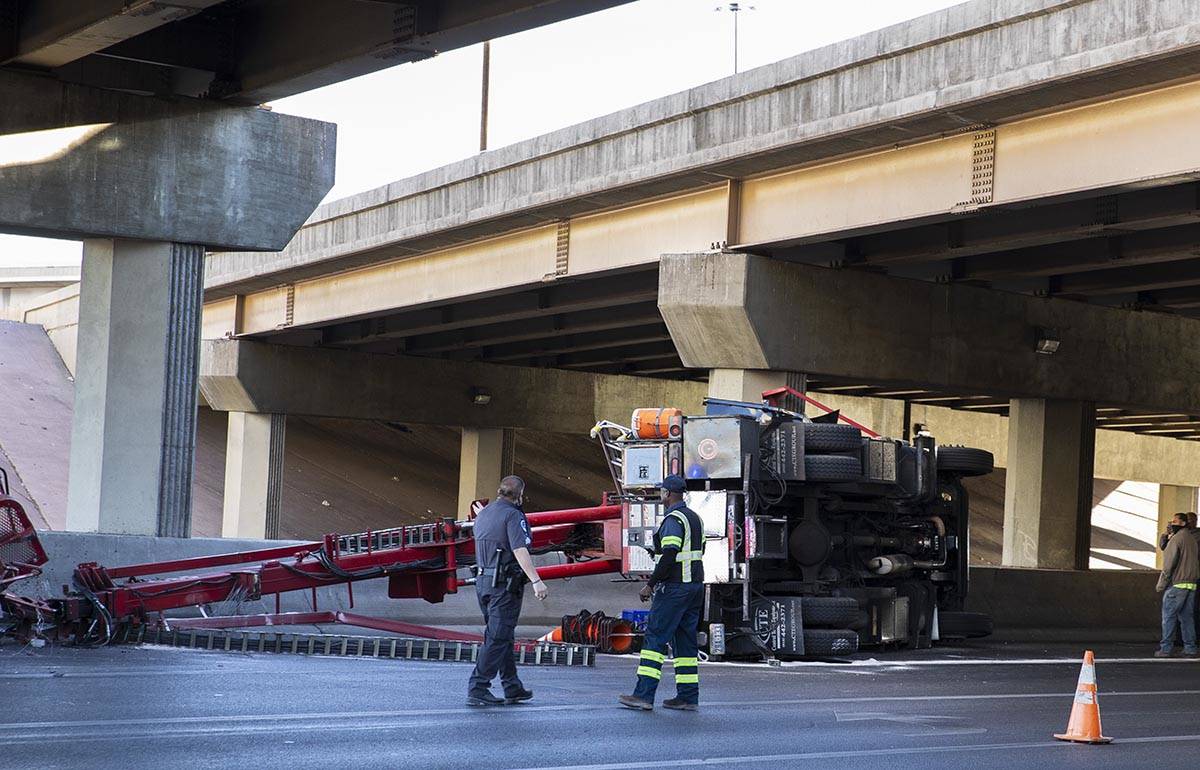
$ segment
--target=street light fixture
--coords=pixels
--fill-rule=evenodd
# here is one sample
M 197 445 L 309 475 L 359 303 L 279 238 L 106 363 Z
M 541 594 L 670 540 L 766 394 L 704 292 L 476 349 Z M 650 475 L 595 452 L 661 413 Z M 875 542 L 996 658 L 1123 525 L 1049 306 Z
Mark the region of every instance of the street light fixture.
M 740 13 L 746 11 L 752 11 L 757 10 L 755 6 L 740 2 L 723 3 L 713 9 L 717 12 L 727 12 L 731 13 L 733 20 L 733 61 L 735 74 L 739 73 L 738 62 L 738 18 Z

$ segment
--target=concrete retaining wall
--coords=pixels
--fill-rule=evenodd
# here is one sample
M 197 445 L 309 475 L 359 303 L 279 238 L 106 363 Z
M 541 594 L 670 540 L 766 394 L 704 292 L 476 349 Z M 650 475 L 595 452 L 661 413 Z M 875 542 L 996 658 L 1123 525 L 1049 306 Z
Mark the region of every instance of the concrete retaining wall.
M 1129 631 L 1146 632 L 1152 636 L 1161 623 L 1160 596 L 1155 589 L 1158 573 L 1150 571 L 1085 571 L 979 567 L 971 569 L 968 609 L 992 615 L 998 633 L 1018 635 L 1023 631 L 1044 630 L 1092 629 L 1109 632 Z
M 971 596 L 968 609 L 992 614 L 998 635 L 1013 638 L 1044 634 L 1065 635 L 1080 631 L 1152 638 L 1159 625 L 1159 595 L 1154 591 L 1157 573 L 1146 571 L 1071 571 L 978 567 L 971 570 Z M 279 546 L 289 542 L 205 538 L 179 539 L 64 532 L 40 532 L 40 536 L 50 558 L 42 582 L 24 582 L 25 591 L 59 592 L 69 582 L 75 564 L 91 561 L 114 566 Z M 549 599 L 542 604 L 527 594 L 522 620 L 524 626 L 553 626 L 565 615 L 584 609 L 618 615 L 621 609 L 642 607 L 637 598 L 637 584 L 618 581 L 609 576 L 592 576 L 551 583 Z M 432 625 L 475 625 L 480 621 L 474 591 L 469 588 L 437 605 L 414 600 L 398 601 L 387 598 L 387 581 L 375 580 L 354 585 L 355 611 Z M 346 590 L 344 586 L 318 590 L 318 609 L 351 609 Z M 283 611 L 311 610 L 309 591 L 283 595 Z M 270 597 L 243 607 L 245 613 L 274 611 L 274 600 Z M 542 562 L 555 563 L 555 557 L 543 557 Z

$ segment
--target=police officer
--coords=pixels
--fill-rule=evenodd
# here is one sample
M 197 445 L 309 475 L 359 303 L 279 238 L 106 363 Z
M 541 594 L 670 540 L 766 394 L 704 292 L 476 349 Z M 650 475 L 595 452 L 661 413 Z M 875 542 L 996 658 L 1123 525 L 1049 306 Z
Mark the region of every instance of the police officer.
M 547 588 L 538 576 L 529 551 L 531 540 L 530 528 L 522 508 L 525 483 L 518 476 L 508 476 L 501 481 L 496 500 L 480 511 L 475 520 L 473 534 L 476 551 L 476 593 L 485 624 L 484 640 L 469 685 L 467 700 L 468 706 L 489 706 L 518 703 L 533 698 L 533 692 L 525 688 L 518 676 L 513 651 L 514 633 L 519 617 L 526 579 L 532 584 L 535 595 L 541 601 L 547 597 Z M 500 673 L 504 697 L 499 699 L 490 692 L 491 680 Z
M 664 700 L 663 706 L 672 709 L 694 711 L 698 708 L 699 695 L 697 631 L 703 607 L 704 585 L 702 558 L 704 547 L 704 526 L 697 514 L 684 504 L 685 480 L 677 475 L 669 475 L 661 483 L 665 517 L 654 537 L 654 547 L 659 556 L 652 576 L 639 595 L 643 601 L 652 600 L 637 675 L 636 686 L 633 695 L 621 695 L 618 700 L 623 707 L 651 711 L 662 672 L 667 646 L 670 642 L 674 655 L 674 671 L 677 693 L 675 698 Z

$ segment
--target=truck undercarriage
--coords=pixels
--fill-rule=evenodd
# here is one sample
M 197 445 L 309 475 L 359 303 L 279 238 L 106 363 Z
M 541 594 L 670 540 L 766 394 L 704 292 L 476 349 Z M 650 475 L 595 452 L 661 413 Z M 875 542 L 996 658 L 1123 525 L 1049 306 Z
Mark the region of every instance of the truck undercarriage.
M 861 646 L 927 647 L 939 638 L 986 635 L 992 629 L 989 617 L 964 611 L 968 585 L 969 539 L 969 498 L 961 478 L 992 471 L 991 453 L 966 447 L 940 446 L 923 431 L 910 442 L 879 437 L 857 424 L 841 424 L 836 413 L 814 420 L 770 404 L 708 399 L 704 416 L 687 417 L 674 410 L 659 410 L 632 428 L 601 423 L 594 432 L 600 437 L 623 503 L 624 573 L 643 576 L 653 569 L 653 556 L 645 551 L 663 514 L 655 487 L 667 473 L 683 474 L 689 486 L 687 501 L 705 523 L 705 553 L 707 642 L 709 655 L 739 657 L 820 657 L 854 653 Z M 777 401 L 784 391 L 763 394 Z

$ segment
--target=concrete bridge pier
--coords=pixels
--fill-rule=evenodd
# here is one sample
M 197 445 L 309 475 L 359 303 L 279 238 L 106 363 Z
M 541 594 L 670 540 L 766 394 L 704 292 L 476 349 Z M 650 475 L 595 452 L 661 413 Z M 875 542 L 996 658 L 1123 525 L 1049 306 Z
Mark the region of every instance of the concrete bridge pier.
M 710 371 L 708 397 L 741 401 L 758 402 L 762 400 L 762 392 L 786 386 L 802 393 L 806 390 L 806 377 L 803 373 L 744 369 L 714 369 Z M 804 404 L 802 400 L 790 395 L 784 398 L 782 404 L 785 408 L 804 413 Z
M 461 432 L 460 465 L 457 514 L 459 521 L 469 518 L 471 504 L 474 500 L 486 498 L 490 500 L 494 499 L 501 479 L 513 473 L 515 450 L 515 431 L 511 429 L 463 427 Z
M 195 440 L 196 384 L 204 252 L 203 246 L 95 238 L 85 242 L 80 303 L 80 321 L 68 491 L 67 527 L 72 530 L 116 532 L 181 537 L 190 535 L 192 470 Z
M 1008 462 L 1005 495 L 1002 566 L 1061 569 L 1087 569 L 1089 560 L 1095 448 L 1095 404 L 1076 401 L 1037 399 L 1013 399 L 1010 403 L 1008 426 Z
M 335 126 L 251 107 L 235 107 L 184 99 L 161 99 L 58 82 L 34 75 L 0 71 L 0 136 L 44 131 L 43 138 L 60 140 L 56 149 L 0 158 L 0 231 L 85 240 L 67 512 L 68 529 L 142 535 L 189 536 L 203 274 L 206 248 L 282 250 L 333 184 Z
M 1176 513 L 1183 512 L 1195 512 L 1197 508 L 1197 497 L 1199 491 L 1197 487 L 1171 484 L 1159 484 L 1159 491 L 1157 526 L 1156 533 L 1164 533 Z M 1163 565 L 1162 550 L 1156 548 L 1155 569 L 1161 569 Z
M 286 414 L 230 412 L 228 416 L 222 527 L 221 537 L 279 539 L 285 444 Z

